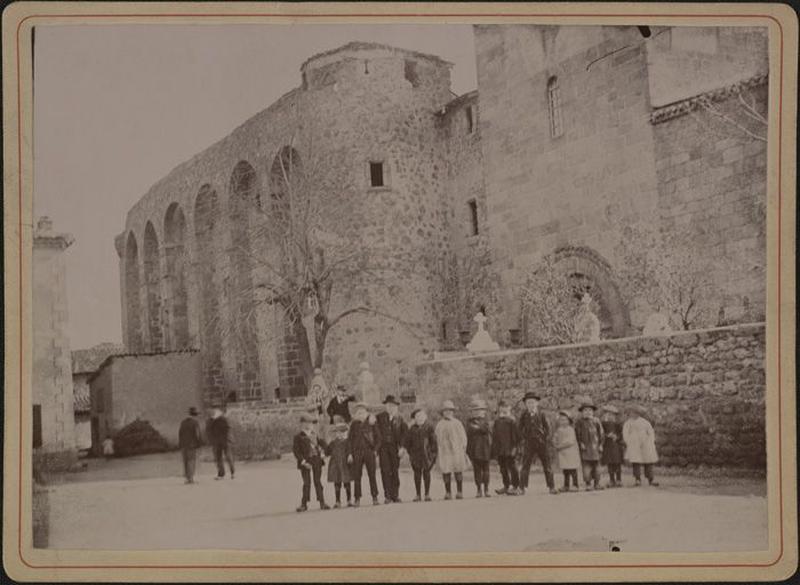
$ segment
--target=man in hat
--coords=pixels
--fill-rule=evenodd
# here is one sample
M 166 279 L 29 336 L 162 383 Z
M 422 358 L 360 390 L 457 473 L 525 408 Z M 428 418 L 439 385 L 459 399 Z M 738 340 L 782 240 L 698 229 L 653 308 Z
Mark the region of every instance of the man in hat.
M 202 440 L 200 424 L 197 418 L 199 414 L 198 410 L 193 406 L 189 408 L 189 416 L 182 421 L 179 428 L 179 445 L 182 455 L 185 483 L 189 484 L 193 484 L 195 475 L 197 455 L 197 450 L 202 444 Z
M 575 432 L 580 452 L 583 476 L 587 491 L 593 489 L 598 490 L 603 489 L 599 481 L 599 463 L 601 456 L 604 439 L 603 427 L 599 420 L 594 415 L 596 407 L 591 400 L 586 400 L 579 407 L 580 416 L 575 424 Z
M 315 494 L 322 510 L 326 510 L 330 507 L 324 502 L 323 487 L 321 480 L 321 471 L 324 464 L 324 455 L 326 448 L 326 442 L 318 436 L 316 426 L 318 419 L 314 413 L 302 413 L 300 417 L 301 430 L 295 436 L 293 442 L 293 453 L 297 461 L 297 468 L 301 472 L 302 488 L 301 504 L 295 511 L 300 512 L 307 511 L 307 505 L 310 500 L 311 483 L 313 478 Z
M 364 467 L 366 469 L 374 505 L 378 505 L 378 489 L 376 475 L 376 458 L 381 442 L 381 435 L 376 422 L 376 417 L 368 413 L 367 406 L 364 402 L 355 405 L 355 415 L 350 425 L 349 439 L 353 460 L 354 506 L 359 507 L 362 493 L 361 480 Z
M 393 502 L 400 502 L 399 493 L 399 464 L 408 427 L 399 412 L 399 403 L 393 395 L 388 394 L 383 401 L 385 410 L 377 415 L 376 421 L 381 440 L 378 452 L 382 482 L 386 504 Z
M 352 419 L 349 408 L 349 403 L 355 401 L 355 398 L 352 394 L 348 394 L 346 388 L 341 385 L 337 385 L 335 395 L 329 402 L 326 411 L 330 419 L 330 424 L 335 424 L 340 421 L 335 420 L 336 416 L 340 418 L 342 422 L 349 423 Z
M 555 487 L 548 452 L 549 426 L 546 417 L 538 408 L 540 398 L 535 392 L 527 392 L 523 399 L 525 410 L 521 416 L 519 426 L 522 443 L 523 457 L 520 480 L 520 493 L 524 494 L 528 488 L 530 469 L 534 458 L 538 458 L 541 462 L 547 486 L 551 494 L 559 494 Z
M 217 468 L 217 475 L 215 479 L 222 479 L 225 475 L 225 469 L 223 458 L 227 461 L 230 471 L 231 480 L 234 478 L 234 461 L 232 451 L 232 439 L 230 426 L 226 418 L 218 408 L 212 409 L 211 419 L 207 425 L 206 434 L 209 442 L 212 448 Z

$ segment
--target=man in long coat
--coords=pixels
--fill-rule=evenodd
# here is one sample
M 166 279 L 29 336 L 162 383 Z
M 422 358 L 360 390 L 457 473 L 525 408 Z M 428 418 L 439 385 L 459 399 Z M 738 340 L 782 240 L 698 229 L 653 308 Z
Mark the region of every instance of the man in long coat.
M 520 481 L 520 493 L 524 494 L 528 486 L 530 470 L 534 458 L 538 458 L 541 462 L 547 486 L 551 494 L 559 494 L 555 488 L 548 451 L 549 427 L 546 417 L 538 408 L 540 397 L 532 392 L 527 392 L 523 399 L 526 409 L 520 418 L 519 428 L 522 441 L 523 458 Z
M 227 461 L 230 471 L 231 480 L 234 478 L 234 461 L 232 451 L 232 439 L 230 426 L 226 418 L 219 409 L 214 409 L 206 431 L 207 438 L 212 448 L 217 469 L 217 475 L 215 479 L 222 479 L 225 475 L 225 468 L 223 458 Z
M 381 442 L 381 435 L 374 415 L 368 414 L 367 407 L 364 403 L 358 403 L 355 408 L 355 417 L 350 426 L 349 436 L 353 460 L 354 506 L 359 507 L 362 493 L 361 482 L 363 469 L 366 468 L 370 487 L 370 491 L 373 499 L 373 505 L 378 505 L 378 489 L 376 475 L 376 458 Z
M 383 402 L 386 410 L 378 414 L 376 418 L 381 440 L 378 452 L 381 475 L 385 499 L 384 503 L 400 502 L 399 493 L 399 471 L 400 457 L 408 427 L 399 412 L 399 404 L 392 394 L 386 396 Z
M 179 448 L 181 449 L 184 473 L 185 479 L 185 483 L 190 484 L 194 483 L 197 455 L 197 449 L 201 447 L 202 443 L 202 438 L 200 424 L 197 418 L 199 411 L 194 407 L 189 408 L 189 416 L 182 421 L 179 428 Z

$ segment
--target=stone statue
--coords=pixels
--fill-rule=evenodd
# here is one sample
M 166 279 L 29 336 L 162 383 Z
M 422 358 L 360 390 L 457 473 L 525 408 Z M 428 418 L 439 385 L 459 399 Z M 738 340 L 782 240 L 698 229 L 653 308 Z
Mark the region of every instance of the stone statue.
M 500 349 L 498 344 L 492 340 L 488 332 L 485 328 L 485 323 L 487 319 L 486 315 L 482 312 L 478 312 L 473 319 L 478 324 L 478 329 L 471 342 L 467 344 L 467 350 L 471 353 L 479 353 L 484 352 L 497 351 Z
M 380 399 L 380 394 L 378 386 L 374 381 L 374 377 L 370 370 L 368 362 L 362 362 L 359 366 L 360 370 L 357 378 L 356 387 L 356 393 L 362 401 L 369 405 L 377 405 Z
M 655 312 L 649 316 L 645 323 L 643 331 L 643 336 L 657 336 L 669 334 L 672 330 L 670 326 L 668 317 L 657 308 Z
M 590 306 L 592 299 L 588 293 L 584 293 L 581 302 L 581 309 L 576 321 L 577 343 L 583 343 L 600 341 L 600 322 L 598 318 L 592 311 Z

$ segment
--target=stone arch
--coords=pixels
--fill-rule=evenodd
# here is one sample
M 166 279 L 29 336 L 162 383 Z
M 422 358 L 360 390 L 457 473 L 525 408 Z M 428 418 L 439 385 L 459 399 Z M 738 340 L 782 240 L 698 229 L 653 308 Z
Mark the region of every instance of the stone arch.
M 188 299 L 187 282 L 186 221 L 183 211 L 177 202 L 173 202 L 167 209 L 164 222 L 164 243 L 166 270 L 167 298 L 169 305 L 169 326 L 167 330 L 168 336 L 165 345 L 172 349 L 184 349 L 189 347 Z
M 125 284 L 127 333 L 126 344 L 129 352 L 143 352 L 142 325 L 141 315 L 142 311 L 140 296 L 140 274 L 138 245 L 134 233 L 130 231 L 127 238 L 125 250 Z
M 216 191 L 206 184 L 201 187 L 196 198 L 194 208 L 194 227 L 199 293 L 200 315 L 199 339 L 203 362 L 203 370 L 206 400 L 210 403 L 216 403 L 221 400 L 224 387 L 221 344 L 222 326 L 216 274 L 215 251 L 220 242 L 221 235 L 219 229 L 219 205 Z
M 581 246 L 570 246 L 557 249 L 553 254 L 556 266 L 567 274 L 573 282 L 576 290 L 576 296 L 588 291 L 598 306 L 598 317 L 601 323 L 601 337 L 606 338 L 615 338 L 624 337 L 630 333 L 630 317 L 628 308 L 623 300 L 609 264 L 602 256 L 590 248 Z
M 161 272 L 160 267 L 160 250 L 155 228 L 149 220 L 145 226 L 144 239 L 144 276 L 146 295 L 146 302 L 148 319 L 147 328 L 150 351 L 159 352 L 165 349 L 162 321 L 162 303 L 160 289 Z
M 259 379 L 256 308 L 253 286 L 253 249 L 251 233 L 254 207 L 260 199 L 257 173 L 251 164 L 241 160 L 234 168 L 230 179 L 228 212 L 229 218 L 231 249 L 230 259 L 232 272 L 232 279 L 226 291 L 226 296 L 229 300 L 231 315 L 231 340 L 236 358 L 236 390 L 227 400 L 248 400 L 261 398 L 261 385 Z

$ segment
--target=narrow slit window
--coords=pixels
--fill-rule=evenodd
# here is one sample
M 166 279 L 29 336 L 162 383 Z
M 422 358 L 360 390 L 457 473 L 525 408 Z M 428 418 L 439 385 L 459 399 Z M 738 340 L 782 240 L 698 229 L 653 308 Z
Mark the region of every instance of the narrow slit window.
M 383 162 L 370 162 L 370 181 L 372 187 L 381 187 L 385 186 L 384 175 Z
M 563 133 L 563 127 L 561 111 L 560 91 L 557 77 L 553 76 L 548 80 L 547 91 L 550 126 L 550 133 L 552 138 L 560 137 Z
M 441 324 L 441 334 L 442 340 L 446 342 L 448 338 L 448 330 L 447 323 L 448 322 L 444 321 Z
M 38 448 L 42 446 L 42 426 L 41 405 L 35 403 L 33 406 L 33 448 Z
M 471 235 L 478 235 L 479 232 L 478 215 L 477 203 L 475 199 L 468 200 L 468 204 L 470 219 L 470 223 Z
M 468 106 L 465 111 L 466 115 L 468 133 L 471 134 L 475 131 L 474 119 L 474 112 L 472 106 Z

